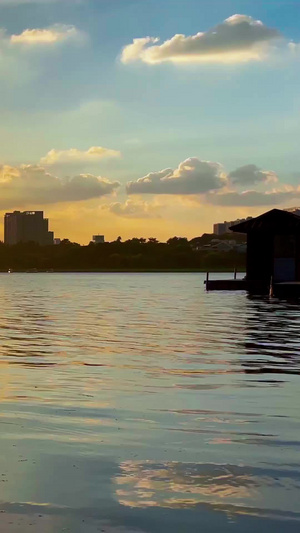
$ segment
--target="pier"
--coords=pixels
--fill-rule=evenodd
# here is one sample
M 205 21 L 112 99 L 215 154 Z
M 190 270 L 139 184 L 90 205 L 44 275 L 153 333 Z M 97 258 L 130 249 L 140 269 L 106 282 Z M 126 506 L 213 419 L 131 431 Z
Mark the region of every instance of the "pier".
M 237 279 L 235 271 L 232 279 L 210 280 L 208 272 L 205 283 L 207 291 L 247 291 L 253 294 L 268 294 L 280 297 L 300 297 L 300 217 L 296 214 L 281 210 L 274 209 L 260 216 L 235 225 L 229 229 L 233 232 L 247 234 L 247 251 L 246 274 L 243 279 Z

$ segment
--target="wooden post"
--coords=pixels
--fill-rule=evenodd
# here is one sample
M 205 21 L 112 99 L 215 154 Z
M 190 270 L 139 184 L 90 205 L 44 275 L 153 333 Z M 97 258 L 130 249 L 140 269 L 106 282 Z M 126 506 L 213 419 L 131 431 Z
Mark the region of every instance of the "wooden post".
M 209 272 L 207 272 L 206 275 L 206 290 L 208 290 L 209 275 Z
M 234 273 L 234 280 L 238 279 L 237 278 L 237 270 L 235 266 Z
M 273 280 L 273 276 L 271 276 L 270 282 L 269 297 L 273 298 L 274 294 Z

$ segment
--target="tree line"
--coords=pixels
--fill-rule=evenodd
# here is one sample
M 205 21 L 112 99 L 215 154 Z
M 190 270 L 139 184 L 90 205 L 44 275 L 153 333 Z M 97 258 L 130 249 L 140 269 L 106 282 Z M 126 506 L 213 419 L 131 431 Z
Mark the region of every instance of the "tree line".
M 154 238 L 135 238 L 124 241 L 119 237 L 115 241 L 98 244 L 91 242 L 88 246 L 83 246 L 65 239 L 59 245 L 41 246 L 33 242 L 21 243 L 11 246 L 0 243 L 0 270 L 28 271 L 32 270 L 43 271 L 67 271 L 136 270 L 228 270 L 236 268 L 243 270 L 245 266 L 245 254 L 236 251 L 220 252 L 212 249 L 198 250 L 200 244 L 207 244 L 216 236 L 206 234 L 189 242 L 187 238 L 174 237 L 163 243 Z

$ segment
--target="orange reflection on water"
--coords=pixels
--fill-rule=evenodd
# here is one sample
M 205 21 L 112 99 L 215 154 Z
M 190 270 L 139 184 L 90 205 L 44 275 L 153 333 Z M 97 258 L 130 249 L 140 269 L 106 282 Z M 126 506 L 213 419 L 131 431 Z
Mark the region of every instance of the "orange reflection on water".
M 235 504 L 253 497 L 256 491 L 255 484 L 251 476 L 242 472 L 238 472 L 228 466 L 217 465 L 169 462 L 157 464 L 152 462 L 142 462 L 126 461 L 120 465 L 121 473 L 115 479 L 117 497 L 120 504 L 131 507 L 173 507 L 192 506 L 203 503 L 217 504 L 225 500 L 229 503 Z

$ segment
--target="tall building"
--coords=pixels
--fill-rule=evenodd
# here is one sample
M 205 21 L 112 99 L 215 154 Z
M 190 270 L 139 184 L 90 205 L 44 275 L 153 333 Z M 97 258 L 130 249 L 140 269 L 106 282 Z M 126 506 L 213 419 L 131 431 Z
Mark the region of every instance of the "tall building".
M 4 219 L 4 240 L 5 244 L 12 245 L 22 242 L 34 242 L 43 245 L 49 245 L 53 244 L 53 232 L 48 231 L 48 219 L 44 219 L 44 215 L 43 211 L 27 211 L 25 212 L 15 211 L 12 213 L 6 213 Z
M 227 222 L 227 221 L 221 223 L 217 223 L 213 225 L 213 232 L 214 234 L 219 236 L 227 233 L 231 233 L 230 227 L 240 223 L 245 222 L 249 220 L 253 217 L 248 217 L 244 219 L 238 219 L 234 221 Z M 294 207 L 285 209 L 283 210 L 298 216 L 300 216 L 300 207 Z
M 104 235 L 93 235 L 93 242 L 96 244 L 103 244 L 105 241 Z
M 229 221 L 231 222 L 226 221 L 222 223 L 217 223 L 213 225 L 213 232 L 214 234 L 219 236 L 227 233 L 231 233 L 230 227 L 235 225 L 246 221 L 251 219 L 253 217 L 248 217 L 245 219 L 238 219 L 234 221 Z
M 225 222 L 223 223 L 217 223 L 213 225 L 213 234 L 216 235 L 220 236 L 221 235 L 227 233 L 226 223 Z

